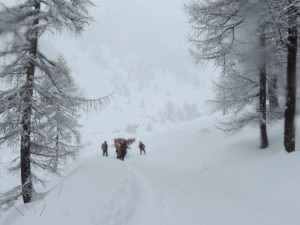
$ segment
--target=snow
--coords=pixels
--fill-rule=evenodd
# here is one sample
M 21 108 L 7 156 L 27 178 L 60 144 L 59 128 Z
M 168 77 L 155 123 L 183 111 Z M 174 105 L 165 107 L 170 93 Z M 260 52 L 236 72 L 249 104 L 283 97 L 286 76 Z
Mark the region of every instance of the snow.
M 300 206 L 299 191 L 300 154 L 298 144 L 296 153 L 288 154 L 283 150 L 282 122 L 269 127 L 270 147 L 265 150 L 259 150 L 259 131 L 257 127 L 246 127 L 238 135 L 229 137 L 215 127 L 215 123 L 220 115 L 210 114 L 204 101 L 212 98 L 211 81 L 218 71 L 210 67 L 196 67 L 188 55 L 189 46 L 186 40 L 188 27 L 180 0 L 154 0 L 150 1 L 128 0 L 103 0 L 98 2 L 99 6 L 91 11 L 96 20 L 78 40 L 66 34 L 45 37 L 42 41 L 43 51 L 56 57 L 60 52 L 66 57 L 75 77 L 80 85 L 90 97 L 98 97 L 114 92 L 114 96 L 109 105 L 99 111 L 89 113 L 82 118 L 84 142 L 89 143 L 75 163 L 67 165 L 62 178 L 53 180 L 44 190 L 44 199 L 24 205 L 21 204 L 7 213 L 0 213 L 0 225 L 142 225 L 263 225 L 298 225 L 300 221 L 299 210 Z M 147 155 L 139 155 L 137 142 L 133 144 L 124 162 L 116 159 L 113 147 L 113 139 L 120 137 L 135 138 L 145 143 Z M 179 115 L 178 111 L 185 103 L 196 104 L 200 117 L 180 121 L 162 120 L 158 112 L 166 112 L 168 102 L 174 105 L 173 117 Z M 1 169 L 1 191 L 14 183 L 13 179 L 19 182 L 19 173 L 12 176 Z M 100 145 L 105 139 L 109 143 L 109 157 L 102 157 Z M 13 157 L 10 152 L 1 152 L 1 164 Z M 125 131 L 128 125 L 136 128 Z
M 207 116 L 188 122 L 175 125 L 171 125 L 150 133 L 144 133 L 142 138 L 146 145 L 146 155 L 140 155 L 137 142 L 133 144 L 124 162 L 116 159 L 114 149 L 109 147 L 109 157 L 102 157 L 99 147 L 90 152 L 70 167 L 65 177 L 58 180 L 50 191 L 46 193 L 43 199 L 26 205 L 22 205 L 2 219 L 2 225 L 11 225 L 26 224 L 37 225 L 70 224 L 74 225 L 91 224 L 111 225 L 124 224 L 136 225 L 145 224 L 168 224 L 172 225 L 189 224 L 201 224 L 212 225 L 225 224 L 236 225 L 240 224 L 247 225 L 295 225 L 300 223 L 300 216 L 298 212 L 300 205 L 299 199 L 300 181 L 298 177 L 300 155 L 298 151 L 291 154 L 285 153 L 282 146 L 276 142 L 281 135 L 276 129 L 272 130 L 270 137 L 271 143 L 276 143 L 266 150 L 258 150 L 257 145 L 257 127 L 247 127 L 239 135 L 229 138 L 214 126 L 214 116 Z M 110 144 L 115 135 L 111 134 Z

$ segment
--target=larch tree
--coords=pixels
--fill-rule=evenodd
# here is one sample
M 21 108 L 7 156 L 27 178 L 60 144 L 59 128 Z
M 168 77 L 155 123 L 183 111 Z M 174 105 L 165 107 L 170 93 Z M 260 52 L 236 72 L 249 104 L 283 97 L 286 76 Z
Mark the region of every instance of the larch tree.
M 103 97 L 95 100 L 88 100 L 79 93 L 64 59 L 60 56 L 57 60 L 52 60 L 42 53 L 39 47 L 39 38 L 47 32 L 60 32 L 64 29 L 68 29 L 76 35 L 79 35 L 92 19 L 88 14 L 88 7 L 94 5 L 88 0 L 24 0 L 17 5 L 10 7 L 2 6 L 0 13 L 0 33 L 5 39 L 8 45 L 0 51 L 0 57 L 4 58 L 0 72 L 0 77 L 2 82 L 0 94 L 0 145 L 12 148 L 20 147 L 20 155 L 19 162 L 12 169 L 21 171 L 21 185 L 6 193 L 1 200 L 1 205 L 11 207 L 18 198 L 22 197 L 24 203 L 31 202 L 35 196 L 34 182 L 43 182 L 33 171 L 36 167 L 52 173 L 58 173 L 58 166 L 60 161 L 76 155 L 81 146 L 78 119 L 80 109 L 85 105 L 96 104 L 100 106 L 108 101 L 110 96 Z
M 192 53 L 196 58 L 208 60 L 213 58 L 218 66 L 222 66 L 223 72 L 227 73 L 222 75 L 222 81 L 217 85 L 217 89 L 220 90 L 217 96 L 217 101 L 221 109 L 233 107 L 238 110 L 235 112 L 245 111 L 245 109 L 255 111 L 251 113 L 245 113 L 240 117 L 236 117 L 228 123 L 226 123 L 227 127 L 225 130 L 232 132 L 238 130 L 251 121 L 258 119 L 260 126 L 260 130 L 261 148 L 266 148 L 268 144 L 267 130 L 266 126 L 267 76 L 265 56 L 266 49 L 265 34 L 265 29 L 261 29 L 265 26 L 265 21 L 261 14 L 260 5 L 248 0 L 239 1 L 233 0 L 220 1 L 216 0 L 214 1 L 194 1 L 190 4 L 186 6 L 186 11 L 190 17 L 190 21 L 192 28 L 190 39 L 195 49 Z M 255 110 L 258 103 L 258 114 Z
M 262 51 L 261 56 L 261 60 L 259 68 L 259 89 L 260 87 L 259 94 L 259 109 L 260 115 L 259 119 L 260 127 L 260 135 L 261 139 L 260 148 L 263 149 L 268 147 L 269 143 L 268 144 L 267 127 L 266 123 L 267 121 L 267 79 L 266 62 L 265 58 L 268 56 L 265 54 L 266 44 L 265 30 L 265 26 L 264 24 L 259 27 L 260 34 L 259 39 L 259 45 Z
M 291 152 L 295 151 L 295 122 L 296 100 L 296 87 L 297 83 L 296 78 L 297 53 L 298 27 L 297 23 L 299 15 L 299 1 L 295 0 L 287 0 L 282 2 L 284 2 L 286 7 L 287 23 L 288 24 L 287 29 L 288 36 L 287 37 L 287 72 L 286 103 L 285 117 L 284 138 L 284 146 L 287 152 Z
M 286 59 L 276 60 L 284 63 L 286 67 L 286 88 L 285 86 L 286 93 L 285 102 L 284 125 L 284 147 L 287 152 L 291 152 L 295 151 L 295 143 L 296 139 L 295 132 L 295 123 L 296 101 L 296 88 L 297 82 L 296 78 L 297 62 L 297 48 L 298 46 L 297 41 L 299 37 L 298 31 L 299 27 L 299 12 L 300 2 L 297 0 L 265 0 L 261 1 L 267 6 L 268 15 L 270 15 L 272 20 L 270 22 L 273 30 L 276 34 L 274 40 L 277 46 L 280 50 L 281 54 L 286 55 Z M 269 102 L 277 104 L 276 99 L 275 102 Z M 275 86 L 276 89 L 276 83 Z
M 297 42 L 299 25 L 298 21 L 300 1 L 296 0 L 269 0 L 255 1 L 245 0 L 241 1 L 233 0 L 208 0 L 200 1 L 196 0 L 187 5 L 186 9 L 192 25 L 191 40 L 195 50 L 191 52 L 198 59 L 214 59 L 217 65 L 221 65 L 226 72 L 217 85 L 218 94 L 217 101 L 223 108 L 233 107 L 240 110 L 249 109 L 249 105 L 255 105 L 248 100 L 258 97 L 257 107 L 261 134 L 261 149 L 267 146 L 266 122 L 279 118 L 284 114 L 284 144 L 286 151 L 291 152 L 295 150 L 295 119 L 296 97 Z M 239 118 L 231 123 L 229 130 L 239 129 L 257 116 L 253 114 Z M 279 90 L 286 86 L 285 110 L 281 109 L 279 98 Z M 255 61 L 258 73 L 249 70 L 249 65 L 253 65 Z M 282 82 L 283 67 L 286 67 L 286 82 Z M 258 86 L 258 96 L 254 92 Z M 252 44 L 249 48 L 245 46 Z M 252 30 L 257 32 L 248 32 Z M 259 42 L 259 48 L 256 47 Z M 241 94 L 245 96 L 237 96 Z

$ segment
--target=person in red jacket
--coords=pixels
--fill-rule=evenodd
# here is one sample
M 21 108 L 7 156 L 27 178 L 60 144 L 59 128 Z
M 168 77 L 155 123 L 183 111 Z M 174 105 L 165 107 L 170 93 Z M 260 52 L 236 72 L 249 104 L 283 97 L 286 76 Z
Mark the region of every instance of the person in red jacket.
M 103 142 L 105 143 L 102 143 L 101 147 L 103 152 L 103 156 L 108 156 L 108 145 L 106 141 Z
M 142 154 L 142 153 L 146 154 L 145 147 L 144 142 L 143 144 L 140 140 L 139 145 L 140 146 L 138 146 L 140 150 L 140 154 Z

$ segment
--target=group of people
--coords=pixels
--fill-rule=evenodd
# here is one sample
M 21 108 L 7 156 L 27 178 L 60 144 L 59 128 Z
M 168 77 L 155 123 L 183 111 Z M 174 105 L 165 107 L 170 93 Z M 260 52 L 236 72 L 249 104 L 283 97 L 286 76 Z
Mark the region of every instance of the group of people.
M 127 153 L 127 150 L 130 149 L 129 145 L 130 145 L 136 140 L 134 139 L 115 139 L 115 146 L 117 157 L 117 159 L 124 161 L 124 159 Z M 104 141 L 101 146 L 103 154 L 103 156 L 108 156 L 108 146 L 107 141 Z M 140 154 L 146 154 L 145 148 L 145 144 L 144 143 L 140 141 L 138 146 L 140 151 Z

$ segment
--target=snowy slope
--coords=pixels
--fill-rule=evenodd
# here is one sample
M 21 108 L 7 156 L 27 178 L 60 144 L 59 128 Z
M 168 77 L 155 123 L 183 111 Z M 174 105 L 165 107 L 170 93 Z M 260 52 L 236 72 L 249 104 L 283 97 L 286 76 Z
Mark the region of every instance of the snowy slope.
M 299 196 L 300 180 L 298 175 L 300 155 L 298 151 L 292 154 L 285 153 L 280 144 L 281 134 L 274 129 L 271 133 L 271 147 L 267 150 L 262 151 L 257 148 L 257 129 L 249 127 L 236 137 L 229 139 L 222 133 L 214 127 L 214 117 L 205 117 L 194 121 L 167 127 L 151 134 L 147 133 L 143 136 L 147 147 L 147 154 L 140 156 L 135 143 L 124 162 L 115 159 L 113 148 L 109 149 L 110 158 L 102 157 L 98 151 L 90 152 L 90 156 L 82 159 L 71 168 L 67 176 L 59 181 L 43 200 L 24 206 L 20 206 L 2 221 L 1 225 L 17 225 L 21 224 L 42 225 L 51 225 L 55 224 L 74 225 L 117 225 L 121 224 L 136 225 L 144 224 L 179 225 L 185 224 L 226 225 L 297 225 L 300 221 L 298 210 L 300 206 Z
M 130 0 L 126 1 L 120 0 L 104 0 L 102 1 L 94 1 L 97 6 L 89 10 L 95 21 L 88 26 L 81 36 L 76 39 L 66 32 L 61 35 L 49 35 L 43 38 L 41 45 L 47 54 L 55 56 L 62 54 L 66 57 L 76 79 L 88 97 L 94 98 L 114 93 L 114 97 L 109 106 L 100 112 L 89 114 L 87 120 L 83 119 L 83 123 L 86 127 L 85 132 L 97 132 L 104 127 L 110 131 L 123 130 L 130 126 L 136 126 L 144 130 L 147 126 L 157 126 L 161 124 L 179 122 L 195 118 L 199 115 L 206 113 L 205 101 L 212 98 L 211 79 L 218 74 L 211 66 L 196 66 L 188 53 L 189 45 L 187 38 L 189 26 L 183 10 L 183 0 L 162 0 L 146 1 Z M 96 130 L 94 124 L 98 125 Z
M 130 0 L 103 0 L 95 2 L 99 6 L 91 10 L 96 22 L 87 28 L 84 34 L 76 39 L 68 34 L 46 36 L 41 42 L 44 52 L 55 57 L 61 53 L 65 56 L 79 84 L 90 97 L 98 97 L 114 92 L 114 97 L 109 105 L 101 111 L 92 112 L 82 118 L 84 141 L 90 141 L 90 145 L 83 151 L 79 160 L 67 168 L 65 177 L 50 184 L 43 200 L 19 206 L 8 215 L 0 215 L 0 225 L 55 225 L 142 225 L 183 225 L 298 225 L 300 221 L 298 210 L 300 206 L 299 196 L 300 182 L 298 174 L 300 157 L 299 152 L 287 155 L 282 148 L 282 134 L 277 131 L 283 128 L 280 124 L 272 129 L 270 139 L 271 145 L 269 149 L 264 151 L 258 150 L 258 130 L 249 127 L 233 138 L 227 137 L 214 127 L 215 116 L 202 116 L 207 112 L 204 102 L 212 97 L 210 80 L 217 72 L 209 67 L 196 67 L 188 55 L 188 45 L 186 38 L 188 27 L 182 8 L 182 0 L 154 0 L 150 1 Z M 147 155 L 140 156 L 135 143 L 124 162 L 116 160 L 112 146 L 112 140 L 117 137 L 134 137 L 145 142 L 147 150 Z M 19 175 L 9 176 L 1 169 L 1 189 L 11 184 L 13 177 L 19 183 Z M 108 159 L 100 156 L 100 143 L 106 139 L 110 145 Z M 195 112 L 182 119 L 175 117 L 184 113 L 183 106 L 193 106 L 197 107 Z M 1 152 L 1 163 L 12 157 L 6 152 Z M 170 124 L 189 120 L 201 113 L 201 118 L 189 122 Z
M 95 21 L 88 26 L 81 36 L 75 38 L 68 32 L 50 34 L 43 36 L 39 42 L 42 51 L 50 58 L 54 58 L 61 54 L 65 56 L 74 76 L 80 87 L 87 96 L 92 98 L 99 97 L 114 93 L 109 105 L 100 110 L 84 114 L 81 120 L 83 137 L 83 143 L 89 143 L 81 155 L 88 155 L 92 151 L 99 148 L 100 143 L 111 136 L 120 137 L 129 132 L 131 136 L 138 137 L 140 133 L 161 129 L 166 124 L 176 123 L 193 119 L 205 113 L 205 100 L 210 99 L 212 95 L 210 77 L 213 73 L 214 69 L 195 66 L 188 53 L 189 45 L 186 38 L 188 26 L 186 17 L 182 9 L 182 0 L 155 0 L 149 1 L 127 0 L 95 0 L 96 7 L 89 9 Z M 4 151 L 0 151 L 0 173 L 2 184 L 0 188 L 0 192 L 4 192 L 19 182 L 19 173 L 7 174 L 8 161 L 19 156 L 19 149 L 18 144 L 12 154 L 11 149 L 3 147 Z M 0 2 L 10 5 L 22 2 L 18 0 L 4 0 Z

